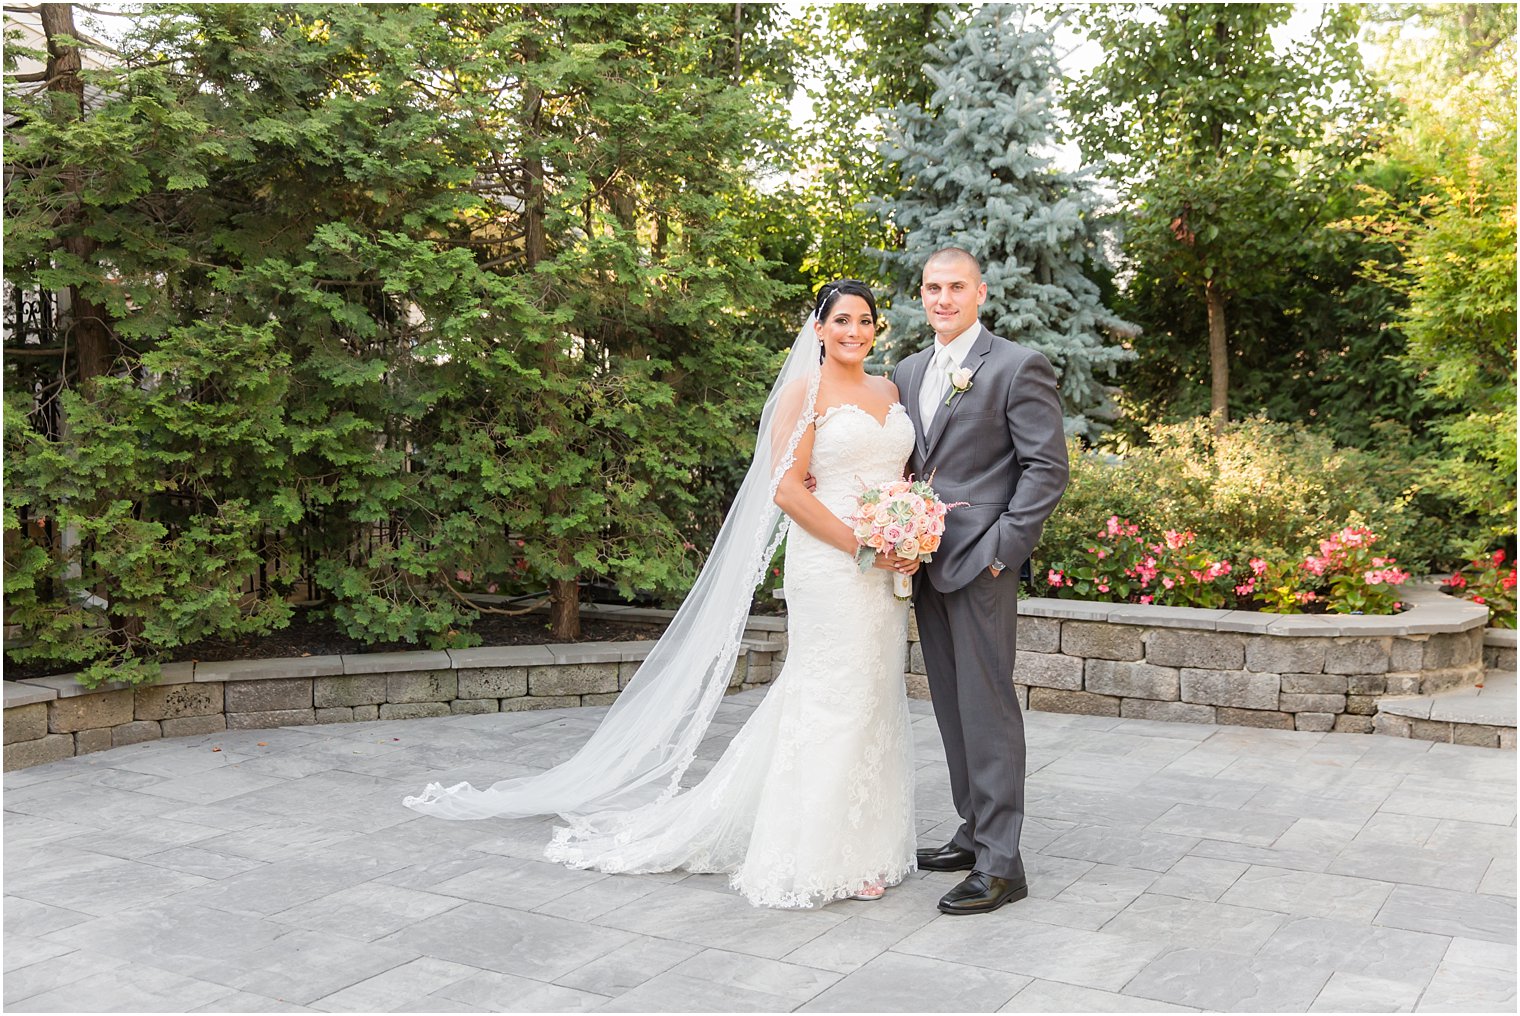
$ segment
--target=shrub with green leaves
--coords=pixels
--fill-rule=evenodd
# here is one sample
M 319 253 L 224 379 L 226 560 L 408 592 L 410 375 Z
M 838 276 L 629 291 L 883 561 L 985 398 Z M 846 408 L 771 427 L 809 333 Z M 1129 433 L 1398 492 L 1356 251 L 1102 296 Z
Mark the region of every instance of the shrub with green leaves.
M 98 306 L 108 342 L 102 362 L 6 357 L 6 608 L 29 646 L 12 657 L 88 667 L 84 680 L 151 678 L 153 658 L 194 639 L 240 637 L 284 624 L 297 561 L 347 633 L 367 640 L 467 644 L 473 579 L 531 575 L 554 591 L 556 635 L 574 637 L 578 581 L 609 577 L 625 590 L 684 591 L 730 494 L 728 459 L 743 456 L 779 349 L 795 331 L 793 292 L 766 258 L 750 161 L 784 112 L 764 64 L 733 65 L 735 31 L 758 41 L 773 13 L 754 4 L 739 14 L 702 5 L 238 5 L 149 5 L 91 81 L 90 104 L 7 78 L 5 275 L 18 291 L 70 292 L 64 307 Z
M 1206 549 L 1209 560 L 1233 562 L 1236 583 L 1244 580 L 1242 569 L 1252 558 L 1301 560 L 1319 541 L 1350 526 L 1364 526 L 1380 535 L 1380 555 L 1406 562 L 1428 562 L 1440 543 L 1429 534 L 1440 525 L 1422 514 L 1407 473 L 1389 467 L 1381 454 L 1341 448 L 1308 427 L 1253 418 L 1230 424 L 1222 434 L 1214 434 L 1206 417 L 1182 424 L 1157 426 L 1150 431 L 1151 444 L 1133 450 L 1123 457 L 1071 448 L 1071 480 L 1064 498 L 1047 523 L 1037 554 L 1033 586 L 1038 593 L 1052 590 L 1048 571 L 1081 563 L 1115 517 L 1155 544 L 1169 531 L 1192 534 L 1197 548 Z M 1302 589 L 1296 582 L 1286 582 L 1288 599 Z

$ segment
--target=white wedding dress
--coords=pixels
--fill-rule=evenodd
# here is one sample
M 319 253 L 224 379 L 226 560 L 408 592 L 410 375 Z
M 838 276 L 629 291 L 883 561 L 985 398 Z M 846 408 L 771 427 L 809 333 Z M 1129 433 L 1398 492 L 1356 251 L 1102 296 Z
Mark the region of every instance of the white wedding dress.
M 545 852 L 551 860 L 608 872 L 692 871 L 729 873 L 732 886 L 754 905 L 809 908 L 851 895 L 870 883 L 896 884 L 915 868 L 912 743 L 904 683 L 907 605 L 892 594 L 892 573 L 875 568 L 862 572 L 851 558 L 793 525 L 787 538 L 784 571 L 790 642 L 786 662 L 764 699 L 708 774 L 696 786 L 632 810 L 569 817 Z M 855 405 L 835 406 L 817 420 L 810 470 L 817 481 L 816 496 L 840 518 L 855 510 L 855 496 L 868 487 L 900 478 L 914 442 L 914 428 L 901 404 L 893 405 L 883 424 Z

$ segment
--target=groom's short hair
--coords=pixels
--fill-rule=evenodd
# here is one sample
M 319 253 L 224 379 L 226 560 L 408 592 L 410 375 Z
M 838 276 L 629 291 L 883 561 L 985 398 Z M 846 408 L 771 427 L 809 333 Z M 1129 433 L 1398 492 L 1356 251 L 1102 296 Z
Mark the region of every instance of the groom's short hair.
M 931 254 L 924 264 L 925 269 L 937 263 L 957 261 L 967 264 L 976 271 L 978 279 L 981 275 L 981 267 L 977 258 L 968 251 L 962 248 L 950 246 L 942 248 Z

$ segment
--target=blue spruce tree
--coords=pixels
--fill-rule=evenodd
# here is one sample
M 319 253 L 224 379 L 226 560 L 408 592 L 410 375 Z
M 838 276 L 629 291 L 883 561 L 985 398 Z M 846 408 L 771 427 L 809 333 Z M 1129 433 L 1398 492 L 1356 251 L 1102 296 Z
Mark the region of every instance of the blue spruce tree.
M 927 106 L 903 105 L 881 112 L 886 138 L 881 153 L 900 166 L 904 189 L 900 196 L 870 203 L 903 237 L 901 250 L 879 251 L 889 283 L 888 332 L 878 347 L 878 357 L 888 365 L 922 347 L 931 338 L 918 298 L 922 264 L 937 248 L 962 247 L 980 258 L 989 295 L 981 317 L 994 332 L 1040 351 L 1049 358 L 1059 377 L 1068 434 L 1092 438 L 1114 414 L 1107 387 L 1097 379 L 1134 355 L 1117 341 L 1137 331 L 1107 309 L 1089 272 L 1103 264 L 1095 185 L 1087 171 L 1062 171 L 1053 161 L 1062 137 L 1053 106 L 1058 73 L 1050 29 L 1024 24 L 1023 5 L 986 4 L 942 45 L 927 47 L 925 72 L 936 86 Z

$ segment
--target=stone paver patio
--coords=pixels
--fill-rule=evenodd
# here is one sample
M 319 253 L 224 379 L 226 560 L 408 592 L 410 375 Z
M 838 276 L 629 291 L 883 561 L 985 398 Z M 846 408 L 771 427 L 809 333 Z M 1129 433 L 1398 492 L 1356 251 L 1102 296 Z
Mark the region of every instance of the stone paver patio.
M 231 732 L 135 745 L 7 774 L 4 783 L 4 1002 L 9 1011 L 1277 1011 L 1516 1011 L 1516 756 L 1511 752 L 1357 734 L 1312 733 L 1029 713 L 1030 780 L 1025 846 L 1033 896 L 988 917 L 942 917 L 933 903 L 959 876 L 918 874 L 877 903 L 841 902 L 811 913 L 754 910 L 711 875 L 602 876 L 540 861 L 551 820 L 452 823 L 418 817 L 398 803 L 430 779 L 487 783 L 565 759 L 601 717 L 599 708 Z M 941 842 L 954 822 L 930 705 L 914 702 L 919 750 L 918 816 L 923 843 Z M 764 692 L 727 699 L 702 758 L 713 759 Z

